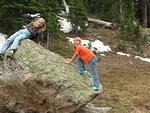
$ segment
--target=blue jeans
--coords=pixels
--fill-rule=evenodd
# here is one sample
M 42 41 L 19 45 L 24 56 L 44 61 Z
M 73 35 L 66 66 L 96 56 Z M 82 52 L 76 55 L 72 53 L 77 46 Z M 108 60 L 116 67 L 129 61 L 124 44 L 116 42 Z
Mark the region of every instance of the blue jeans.
M 3 46 L 0 48 L 0 53 L 2 53 L 0 54 L 5 53 L 6 49 L 10 46 L 9 50 L 10 49 L 11 50 L 15 50 L 17 47 L 20 41 L 21 40 L 27 38 L 28 38 L 29 35 L 30 37 L 31 33 L 28 33 L 30 32 L 25 29 L 22 30 L 20 30 L 15 33 L 8 38 L 5 42 Z
M 92 73 L 92 76 L 93 86 L 98 88 L 100 86 L 100 82 L 99 77 L 97 71 L 96 62 L 97 64 L 98 58 L 95 56 L 94 56 L 91 61 L 88 62 L 89 66 L 90 65 Z M 80 72 L 85 71 L 85 64 L 83 60 L 79 57 L 78 59 L 78 63 L 79 69 Z

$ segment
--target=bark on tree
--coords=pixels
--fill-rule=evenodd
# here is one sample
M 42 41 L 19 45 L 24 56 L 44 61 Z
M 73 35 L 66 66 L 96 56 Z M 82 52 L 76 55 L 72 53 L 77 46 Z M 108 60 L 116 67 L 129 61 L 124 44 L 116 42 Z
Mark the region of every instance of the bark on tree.
M 124 20 L 124 13 L 123 8 L 123 4 L 122 0 L 121 0 L 119 4 L 119 12 L 120 20 Z
M 150 0 L 148 3 L 148 27 L 150 27 Z
M 66 0 L 63 0 L 63 2 L 67 15 L 69 12 L 69 6 L 67 5 Z
M 140 7 L 141 13 L 141 19 L 143 27 L 148 27 L 148 22 L 149 24 L 148 20 L 149 22 L 148 17 L 148 12 L 149 14 L 148 7 L 148 2 L 150 1 L 146 0 L 140 0 L 139 2 L 141 9 Z

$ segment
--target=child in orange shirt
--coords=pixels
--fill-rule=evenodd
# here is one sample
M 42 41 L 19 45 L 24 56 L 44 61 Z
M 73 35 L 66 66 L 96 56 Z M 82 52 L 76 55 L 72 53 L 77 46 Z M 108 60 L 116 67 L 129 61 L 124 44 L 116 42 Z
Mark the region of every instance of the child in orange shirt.
M 93 85 L 92 89 L 95 91 L 103 90 L 102 89 L 102 87 L 99 81 L 99 78 L 96 67 L 96 62 L 97 64 L 98 59 L 92 51 L 81 45 L 81 38 L 79 37 L 75 37 L 74 40 L 74 54 L 71 59 L 67 59 L 65 62 L 66 64 L 70 64 L 71 63 L 78 57 L 78 62 L 79 70 L 81 75 L 86 75 L 87 73 L 87 71 L 85 69 L 85 65 L 84 61 L 85 62 L 89 63 L 90 66 L 92 71 L 92 75 Z

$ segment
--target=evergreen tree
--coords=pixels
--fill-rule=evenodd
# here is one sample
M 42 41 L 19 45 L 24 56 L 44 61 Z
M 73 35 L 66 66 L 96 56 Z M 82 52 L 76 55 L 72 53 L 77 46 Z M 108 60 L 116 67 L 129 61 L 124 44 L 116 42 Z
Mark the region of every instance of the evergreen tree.
M 1 0 L 0 3 L 0 22 L 1 20 L 0 26 L 0 30 L 4 33 L 8 34 L 9 33 L 15 32 L 16 29 L 21 26 L 22 23 L 23 25 L 22 16 L 23 18 L 23 13 L 21 7 L 22 7 L 20 4 L 20 6 L 15 2 L 17 1 L 5 0 Z
M 116 17 L 116 8 L 114 6 L 115 0 L 85 0 L 84 2 L 85 6 L 87 9 L 88 14 L 91 15 L 99 17 L 99 18 L 104 20 L 107 21 L 115 21 Z
M 69 17 L 73 25 L 73 28 L 75 33 L 79 33 L 79 30 L 78 29 L 80 26 L 82 30 L 83 31 L 80 31 L 82 33 L 84 33 L 86 30 L 85 22 L 87 18 L 86 15 L 86 10 L 85 9 L 83 0 L 71 0 L 69 1 L 70 7 L 70 12 Z
M 30 17 L 25 14 L 34 14 L 39 13 L 41 17 L 45 18 L 47 25 L 47 29 L 50 29 L 50 32 L 54 32 L 58 31 L 59 27 L 58 25 L 57 27 L 58 20 L 56 15 L 57 15 L 59 9 L 58 2 L 57 0 L 23 0 L 1 0 L 0 3 L 0 22 L 1 20 L 0 26 L 1 32 L 3 29 L 3 33 L 7 33 L 6 34 L 14 32 L 22 27 L 22 25 L 25 25 L 34 20 Z

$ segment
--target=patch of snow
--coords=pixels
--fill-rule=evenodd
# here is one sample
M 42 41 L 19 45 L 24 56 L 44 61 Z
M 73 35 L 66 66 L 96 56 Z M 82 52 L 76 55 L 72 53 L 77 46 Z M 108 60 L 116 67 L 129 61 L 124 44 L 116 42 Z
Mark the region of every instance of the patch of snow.
M 143 58 L 139 56 L 135 56 L 135 58 L 138 58 L 143 61 L 150 62 L 150 58 Z
M 37 17 L 40 17 L 40 14 L 39 13 L 33 14 L 31 14 L 27 13 L 26 15 L 33 18 L 35 17 L 39 18 Z
M 118 55 L 128 56 L 129 57 L 131 55 L 121 52 L 117 52 Z
M 93 42 L 91 42 L 91 50 L 97 52 L 97 53 L 100 52 L 107 52 L 111 51 L 111 48 L 108 46 L 104 45 L 102 41 L 96 40 Z
M 104 54 L 99 54 L 102 56 L 107 56 Z
M 74 38 L 67 37 L 65 38 L 69 40 L 69 42 L 74 43 Z
M 86 48 L 90 48 L 91 44 L 92 43 L 88 40 L 81 40 L 82 45 L 86 47 Z
M 72 26 L 71 22 L 70 22 L 66 19 L 61 17 L 60 16 L 58 22 L 59 20 L 60 24 L 61 28 L 59 29 L 65 33 L 70 33 L 68 32 L 72 31 Z
M 98 52 L 96 53 L 103 52 L 107 52 L 111 51 L 111 48 L 108 46 L 106 46 L 103 44 L 104 43 L 98 40 L 94 40 L 96 41 L 92 42 L 88 40 L 81 40 L 82 45 L 86 47 L 91 49 L 93 51 Z M 68 41 L 72 43 L 74 42 L 74 40 L 73 42 L 74 38 L 65 37 L 70 40 Z

